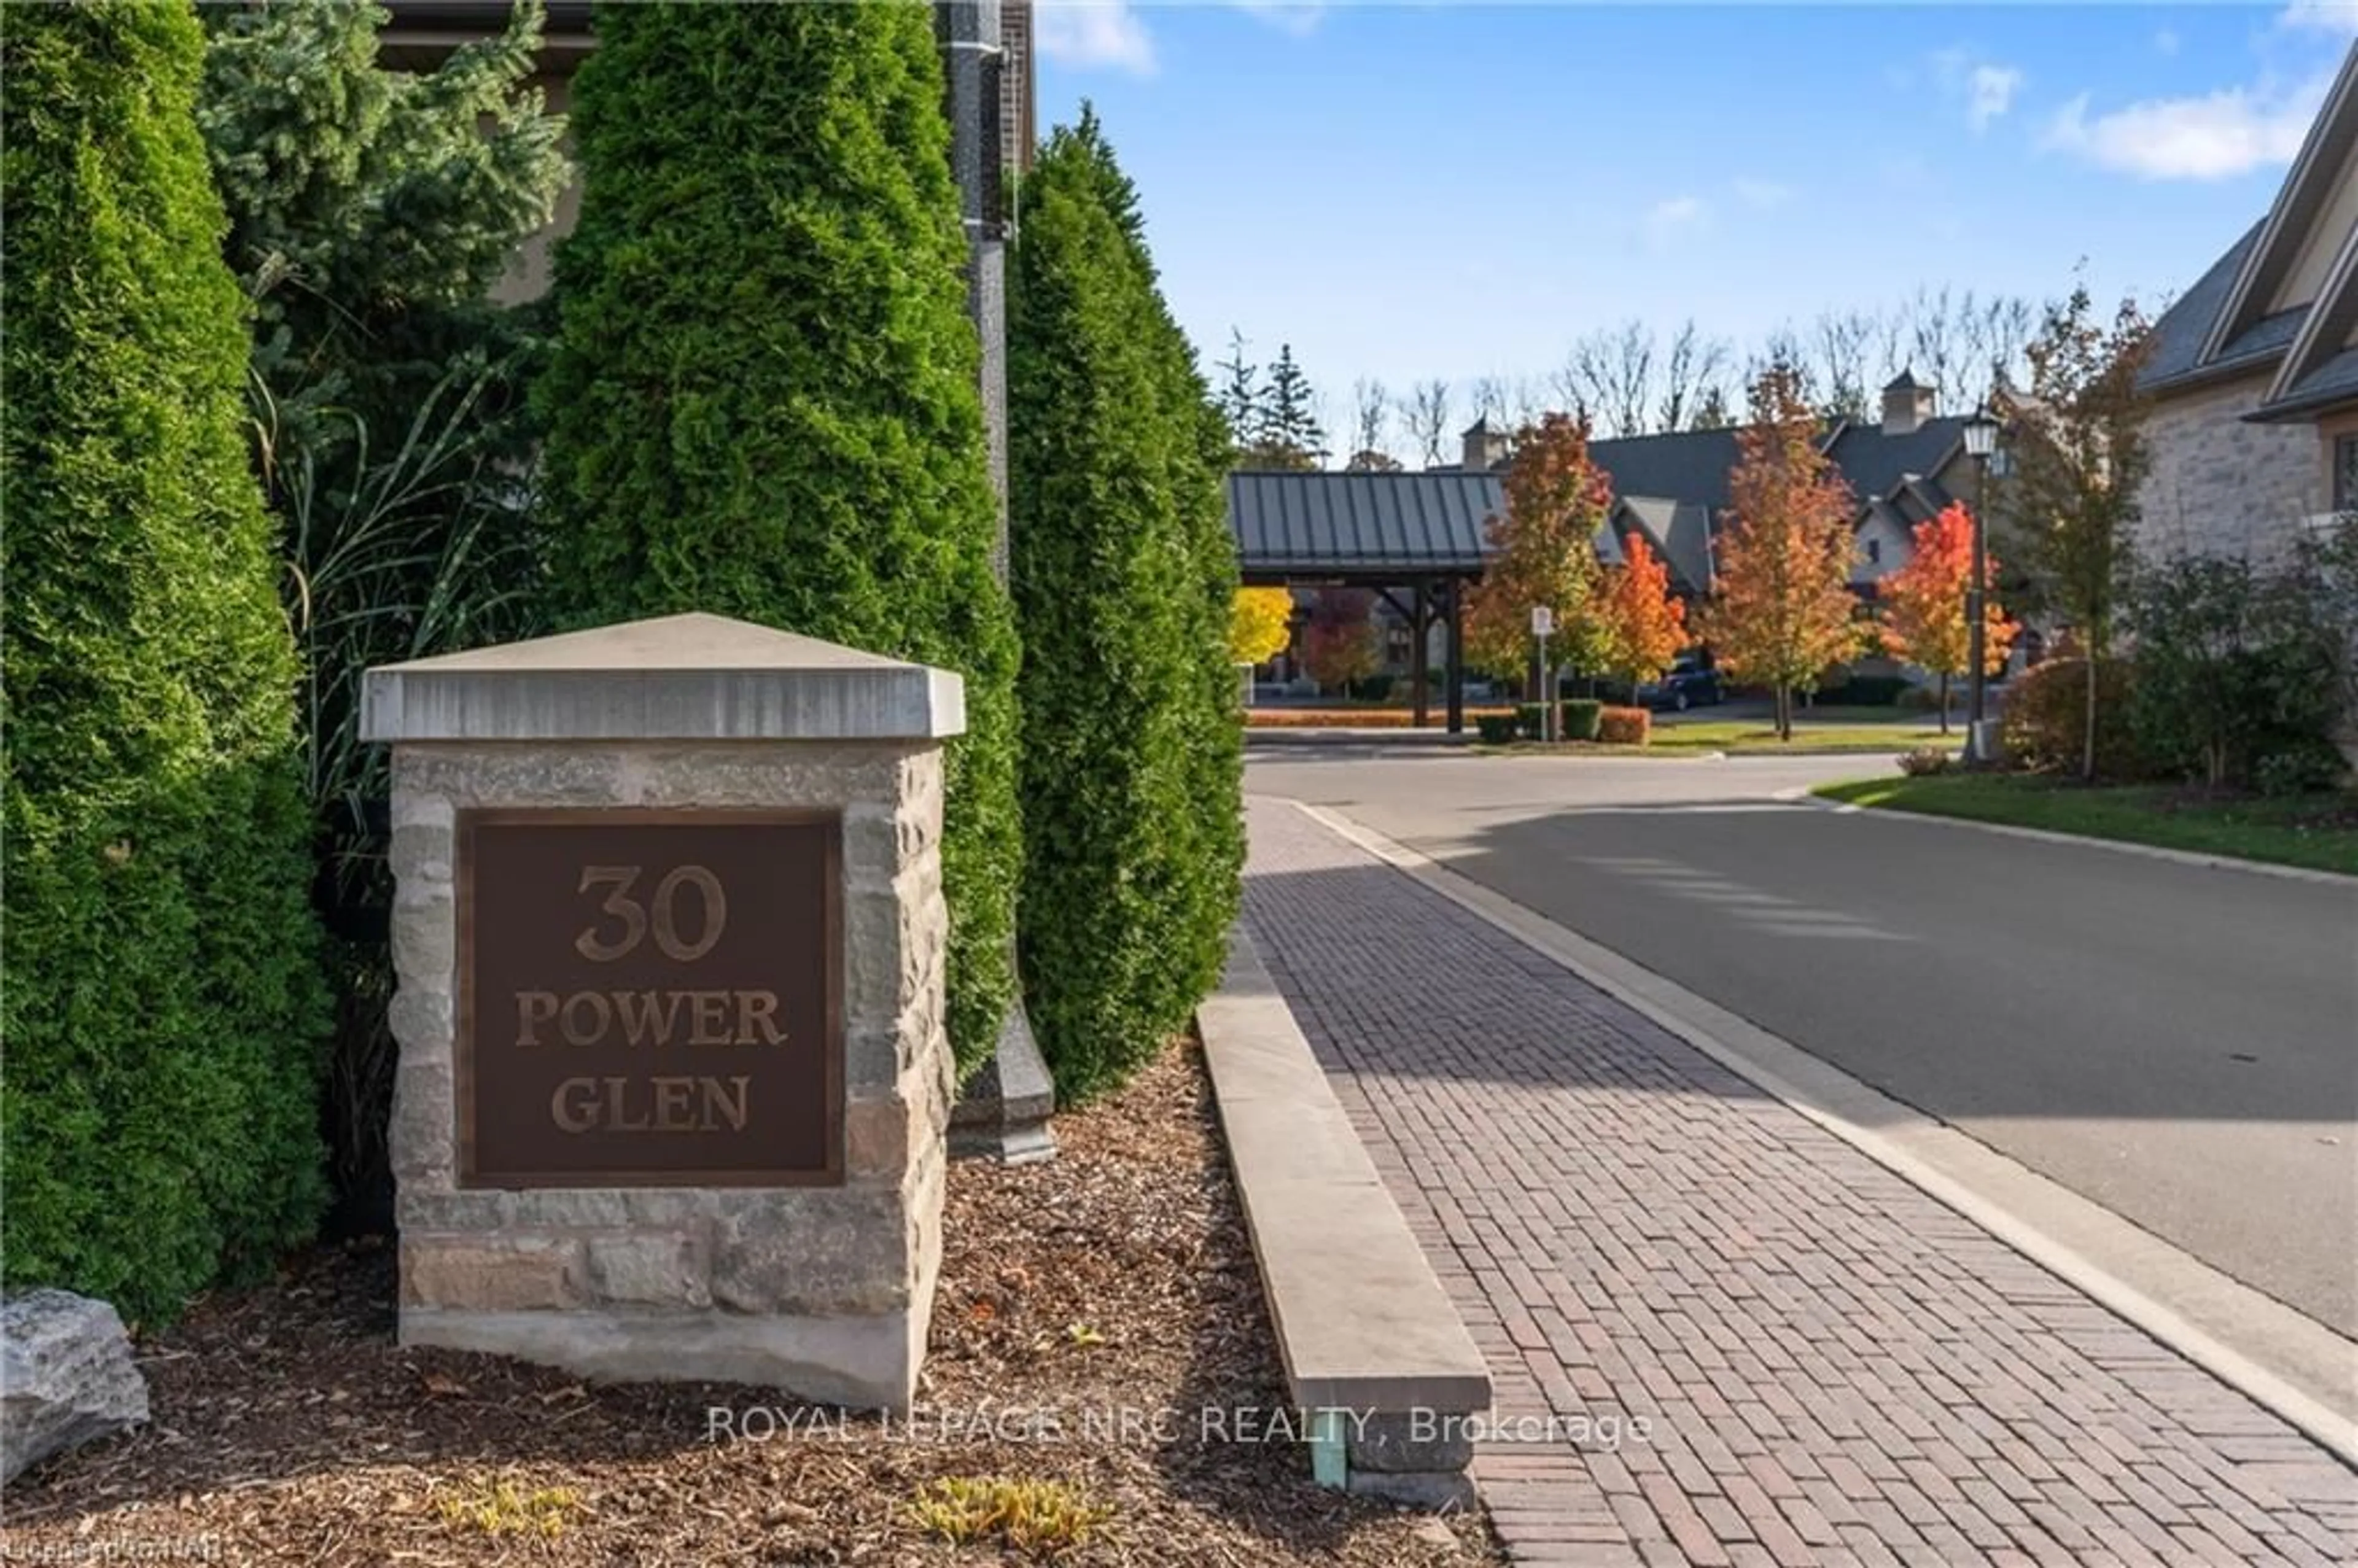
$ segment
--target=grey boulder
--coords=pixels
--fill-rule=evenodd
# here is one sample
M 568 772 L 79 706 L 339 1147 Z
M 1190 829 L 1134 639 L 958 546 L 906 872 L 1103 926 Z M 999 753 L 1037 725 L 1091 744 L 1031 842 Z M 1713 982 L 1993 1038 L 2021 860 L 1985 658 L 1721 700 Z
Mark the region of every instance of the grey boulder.
M 0 1485 L 12 1480 L 27 1467 L 59 1453 L 147 1421 L 149 1412 L 146 1387 L 134 1362 L 128 1336 L 114 1308 L 106 1303 L 56 1290 L 38 1290 L 0 1303 Z

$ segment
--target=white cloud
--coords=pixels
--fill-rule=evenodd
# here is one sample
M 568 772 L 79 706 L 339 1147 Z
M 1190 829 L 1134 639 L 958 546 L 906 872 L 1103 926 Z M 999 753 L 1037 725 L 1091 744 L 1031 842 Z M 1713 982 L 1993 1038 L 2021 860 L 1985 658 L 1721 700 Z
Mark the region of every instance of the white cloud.
M 1771 180 L 1745 178 L 1733 181 L 1733 189 L 1738 199 L 1746 205 L 1756 210 L 1766 211 L 1783 206 L 1792 199 L 1795 193 L 1791 186 Z
M 2049 126 L 2045 143 L 2098 166 L 2147 179 L 2218 179 L 2288 162 L 2295 156 L 2326 93 L 2330 77 L 2320 76 L 2290 89 L 2259 86 L 2222 89 L 2207 95 L 2144 101 L 2091 117 L 2089 95 L 2083 93 L 2063 107 Z
M 1318 27 L 1327 9 L 1324 0 L 1230 0 L 1236 8 L 1277 29 L 1295 37 L 1305 37 Z
M 1952 47 L 1932 52 L 1927 59 L 1932 84 L 1943 99 L 1963 103 L 1967 124 L 1978 135 L 2011 110 L 2026 79 L 2020 68 L 1978 58 L 1976 52 L 1963 47 Z
M 2173 30 L 2166 28 L 2157 33 L 2153 40 L 2153 47 L 2158 52 L 2167 56 L 2175 56 L 2180 50 L 2180 39 Z
M 1708 222 L 1709 209 L 1702 199 L 1690 195 L 1682 195 L 1658 202 L 1646 212 L 1641 222 L 1641 228 L 1647 239 L 1655 245 L 1665 245 L 1683 235 L 1697 231 Z
M 2288 30 L 2313 30 L 2350 34 L 2358 32 L 2358 0 L 2292 0 L 2277 18 L 2277 27 Z
M 1967 81 L 1967 119 L 1972 129 L 1978 134 L 2008 111 L 2025 79 L 2019 68 L 1985 63 L 1973 67 Z
M 1035 9 L 1034 41 L 1039 53 L 1047 59 L 1073 69 L 1112 69 L 1141 76 L 1152 74 L 1157 70 L 1153 43 L 1143 21 L 1127 0 L 1090 0 L 1087 4 L 1068 0 L 1051 0 Z

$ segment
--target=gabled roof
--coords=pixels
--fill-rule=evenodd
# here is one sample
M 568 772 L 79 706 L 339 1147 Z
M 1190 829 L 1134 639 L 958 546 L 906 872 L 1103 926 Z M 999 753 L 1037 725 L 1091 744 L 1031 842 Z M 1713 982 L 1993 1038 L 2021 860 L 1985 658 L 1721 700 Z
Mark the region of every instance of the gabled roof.
M 1660 496 L 1618 495 L 1610 526 L 1617 533 L 1627 533 L 1632 526 L 1646 535 L 1654 551 L 1665 562 L 1676 588 L 1693 595 L 1708 589 L 1714 571 L 1711 540 L 1714 526 L 1712 512 L 1698 503 Z
M 1944 416 L 1924 420 L 1912 433 L 1887 435 L 1878 424 L 1847 424 L 1833 438 L 1828 452 L 1860 502 L 1888 493 L 1909 475 L 1928 476 L 1938 472 L 1962 444 L 1964 416 Z
M 1728 477 L 1739 456 L 1736 429 L 1723 428 L 1593 441 L 1588 449 L 1593 460 L 1609 475 L 1616 495 L 1668 498 L 1698 503 L 1714 515 L 1728 504 Z
M 2353 46 L 2268 213 L 2242 236 L 2156 323 L 2150 356 L 2138 379 L 2141 391 L 2161 395 L 2232 376 L 2276 372 L 2252 419 L 2289 418 L 2326 403 L 2358 395 L 2358 384 L 2334 365 L 2358 310 L 2358 234 L 2342 237 L 2333 265 L 2314 300 L 2273 311 L 2267 309 L 2334 204 L 2344 171 L 2358 150 L 2358 46 Z
M 2288 346 L 2260 412 L 2263 416 L 2279 417 L 2358 395 L 2358 373 L 2352 373 L 2353 351 L 2344 347 L 2358 326 L 2358 226 L 2353 226 L 2340 250 L 2294 341 Z

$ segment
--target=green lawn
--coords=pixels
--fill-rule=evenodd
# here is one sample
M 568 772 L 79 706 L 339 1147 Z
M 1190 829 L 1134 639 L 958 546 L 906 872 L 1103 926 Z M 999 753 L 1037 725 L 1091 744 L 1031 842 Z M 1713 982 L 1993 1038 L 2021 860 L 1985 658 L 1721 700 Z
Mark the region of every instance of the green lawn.
M 1964 818 L 2358 875 L 2358 796 L 2351 794 L 2292 798 L 2209 798 L 2176 786 L 2088 786 L 2036 775 L 1895 776 L 1820 786 L 1816 795 L 1859 806 Z
M 1772 723 L 1764 719 L 1685 721 L 1655 726 L 1648 749 L 1655 752 L 1897 752 L 1922 747 L 1957 748 L 1963 744 L 1963 727 L 1953 727 L 1946 737 L 1921 721 L 1893 722 L 1890 709 L 1879 709 L 1879 721 L 1860 721 L 1840 716 L 1844 710 L 1830 709 L 1795 719 L 1791 741 L 1779 741 Z

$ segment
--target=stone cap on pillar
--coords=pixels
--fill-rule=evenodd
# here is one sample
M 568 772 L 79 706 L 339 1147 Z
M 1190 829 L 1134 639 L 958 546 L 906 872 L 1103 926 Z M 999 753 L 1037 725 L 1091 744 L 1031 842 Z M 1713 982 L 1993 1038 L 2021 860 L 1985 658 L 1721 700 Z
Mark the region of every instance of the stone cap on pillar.
M 612 625 L 380 667 L 366 672 L 361 738 L 378 742 L 480 742 L 587 740 L 705 741 L 938 741 L 966 729 L 961 676 L 716 614 L 687 613 Z

